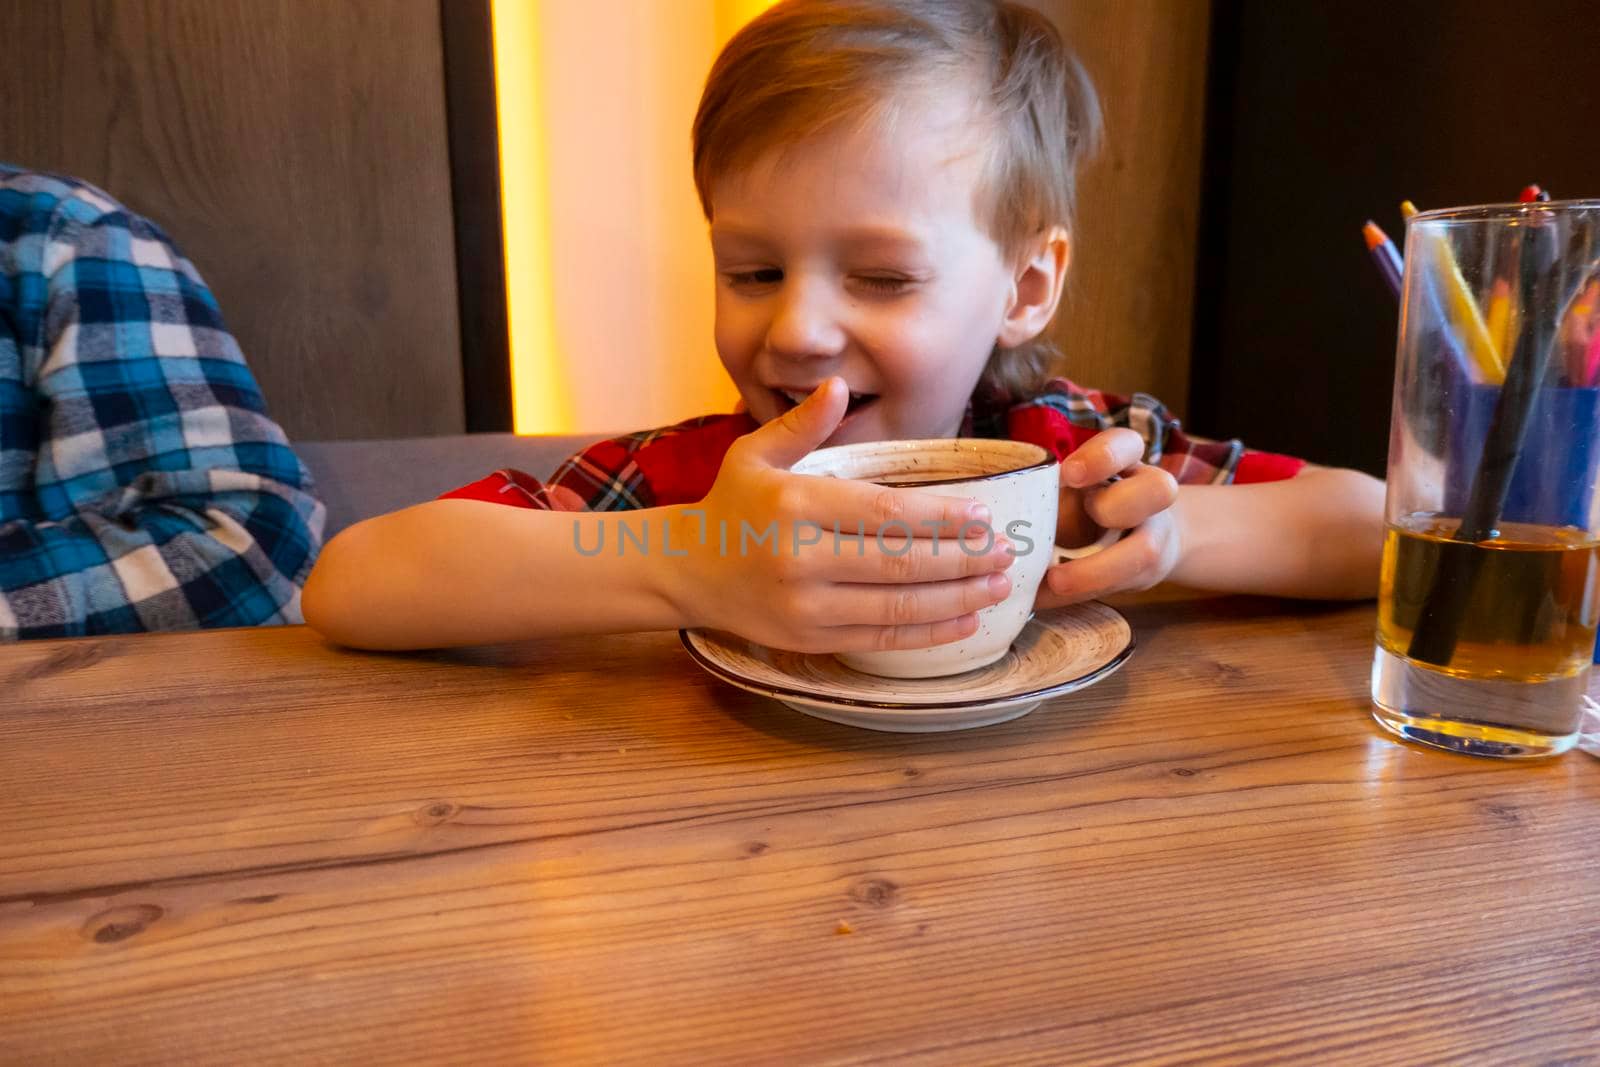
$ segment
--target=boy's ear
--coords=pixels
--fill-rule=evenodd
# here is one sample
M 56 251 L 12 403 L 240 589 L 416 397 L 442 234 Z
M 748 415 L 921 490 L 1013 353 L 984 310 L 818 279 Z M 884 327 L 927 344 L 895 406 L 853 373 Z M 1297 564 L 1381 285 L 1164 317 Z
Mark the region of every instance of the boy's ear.
M 1039 335 L 1049 323 L 1060 301 L 1070 257 L 1070 243 L 1066 229 L 1055 225 L 1044 235 L 1018 265 L 1008 309 L 1002 321 L 997 341 L 1001 347 L 1010 348 L 1026 343 Z

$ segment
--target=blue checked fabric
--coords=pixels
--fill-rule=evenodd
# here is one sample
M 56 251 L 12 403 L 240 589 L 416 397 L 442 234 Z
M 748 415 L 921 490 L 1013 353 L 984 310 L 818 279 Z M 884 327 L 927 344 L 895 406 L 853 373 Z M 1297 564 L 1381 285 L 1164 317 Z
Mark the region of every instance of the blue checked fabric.
M 267 416 L 262 396 L 204 281 L 158 228 L 85 183 L 0 166 L 0 639 L 300 622 L 299 590 L 319 547 L 325 512 L 281 429 Z

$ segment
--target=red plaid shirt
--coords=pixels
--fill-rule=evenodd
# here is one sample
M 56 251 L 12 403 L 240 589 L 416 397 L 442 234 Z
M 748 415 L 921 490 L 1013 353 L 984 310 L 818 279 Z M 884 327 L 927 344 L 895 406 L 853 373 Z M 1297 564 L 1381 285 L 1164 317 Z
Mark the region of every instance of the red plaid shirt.
M 442 498 L 474 499 L 522 507 L 566 511 L 614 511 L 699 502 L 709 492 L 730 444 L 759 425 L 746 413 L 698 417 L 675 425 L 597 442 L 567 460 L 544 483 L 518 470 L 500 470 L 476 482 L 444 494 Z M 1145 439 L 1145 462 L 1163 467 L 1182 484 L 1242 484 L 1291 478 L 1306 465 L 1302 459 L 1246 449 L 1240 441 L 1204 441 L 1187 436 L 1162 403 L 1145 394 L 1124 397 L 1080 387 L 1065 379 L 1055 379 L 1038 395 L 1023 402 L 987 402 L 974 398 L 960 436 L 1011 439 L 1039 444 L 1061 459 L 1102 431 L 1116 427 L 1132 428 Z

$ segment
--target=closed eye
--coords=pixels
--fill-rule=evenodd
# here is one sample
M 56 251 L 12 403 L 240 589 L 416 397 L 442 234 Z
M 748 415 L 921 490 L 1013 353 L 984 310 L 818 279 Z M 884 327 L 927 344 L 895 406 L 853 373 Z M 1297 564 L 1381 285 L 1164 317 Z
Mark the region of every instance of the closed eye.
M 912 280 L 901 276 L 873 275 L 855 275 L 852 280 L 857 287 L 873 293 L 890 295 L 904 292 L 913 284 Z
M 724 276 L 730 285 L 736 288 L 748 288 L 775 285 L 781 283 L 783 279 L 783 271 L 776 268 L 763 268 L 754 270 L 725 272 Z

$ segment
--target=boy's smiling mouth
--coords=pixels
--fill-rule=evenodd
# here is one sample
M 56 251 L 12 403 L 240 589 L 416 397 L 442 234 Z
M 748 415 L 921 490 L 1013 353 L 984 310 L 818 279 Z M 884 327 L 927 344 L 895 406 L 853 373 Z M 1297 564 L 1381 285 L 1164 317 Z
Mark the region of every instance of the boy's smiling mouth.
M 814 389 L 799 389 L 775 388 L 771 390 L 778 401 L 778 412 L 781 414 L 793 408 L 808 398 L 814 390 Z M 849 395 L 849 401 L 844 415 L 848 417 L 877 399 L 877 394 L 860 393 L 852 391 Z

